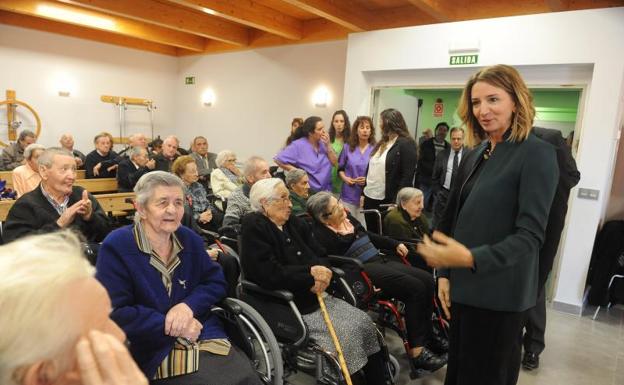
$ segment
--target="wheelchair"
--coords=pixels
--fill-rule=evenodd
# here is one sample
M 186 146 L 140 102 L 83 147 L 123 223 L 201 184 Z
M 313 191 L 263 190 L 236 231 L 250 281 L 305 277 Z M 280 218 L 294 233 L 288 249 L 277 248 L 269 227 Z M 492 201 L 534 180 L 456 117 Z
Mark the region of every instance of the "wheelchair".
M 224 328 L 232 343 L 245 353 L 264 384 L 269 385 L 284 385 L 284 366 L 279 345 L 269 326 L 258 312 L 248 304 L 238 299 L 227 297 L 212 309 L 212 313 L 219 317 L 222 321 Z
M 237 291 L 238 299 L 257 312 L 261 318 L 266 321 L 280 348 L 283 367 L 281 374 L 284 375 L 284 368 L 290 373 L 301 371 L 313 376 L 318 384 L 331 385 L 339 385 L 346 384 L 336 354 L 326 350 L 314 343 L 308 336 L 307 327 L 293 299 L 293 294 L 285 290 L 267 290 L 250 281 L 240 279 Z M 215 243 L 210 247 L 218 247 L 224 252 L 234 255 L 240 263 L 240 242 L 238 238 L 234 239 L 235 229 L 226 228 L 223 235 L 215 239 Z M 337 268 L 332 268 L 335 277 L 333 281 L 334 292 L 329 292 L 353 305 L 357 302 L 355 297 L 344 279 L 344 272 Z M 388 372 L 387 376 L 391 384 L 395 384 L 398 379 L 400 368 L 398 360 L 389 353 L 382 334 L 378 329 L 378 338 L 383 354 L 386 358 Z M 344 293 L 339 296 L 338 292 Z
M 435 326 L 434 332 L 441 333 L 444 337 L 448 339 L 449 322 L 444 317 L 437 297 L 435 294 L 433 300 L 434 310 L 434 314 L 431 316 Z M 382 211 L 375 209 L 364 209 L 359 211 L 365 215 L 374 215 L 378 225 L 379 233 L 388 236 L 383 230 L 383 220 L 385 216 L 390 210 L 395 208 L 396 204 L 382 204 L 379 209 L 385 209 Z M 389 236 L 392 238 L 405 244 L 408 248 L 410 252 L 410 256 L 417 256 L 416 247 L 418 243 L 422 242 L 422 239 L 402 239 Z M 412 260 L 403 259 L 404 263 L 411 264 L 416 267 L 423 268 L 422 263 L 416 263 Z M 436 285 L 437 285 L 437 275 L 435 269 L 431 269 Z M 437 292 L 437 286 L 436 287 L 436 294 Z

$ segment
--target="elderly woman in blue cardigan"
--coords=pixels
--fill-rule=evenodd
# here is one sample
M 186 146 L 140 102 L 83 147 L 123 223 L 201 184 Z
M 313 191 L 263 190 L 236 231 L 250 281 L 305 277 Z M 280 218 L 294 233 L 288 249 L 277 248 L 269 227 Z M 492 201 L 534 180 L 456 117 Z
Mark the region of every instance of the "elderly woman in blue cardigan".
M 155 171 L 141 177 L 135 187 L 137 198 L 137 218 L 134 224 L 115 230 L 106 237 L 99 251 L 96 276 L 106 288 L 111 298 L 113 310 L 111 317 L 126 333 L 133 357 L 152 384 L 185 385 L 213 383 L 226 384 L 261 384 L 247 357 L 230 343 L 219 320 L 211 314 L 211 308 L 226 295 L 226 285 L 221 268 L 206 254 L 202 239 L 191 230 L 180 225 L 184 210 L 184 184 L 177 176 L 161 171 Z

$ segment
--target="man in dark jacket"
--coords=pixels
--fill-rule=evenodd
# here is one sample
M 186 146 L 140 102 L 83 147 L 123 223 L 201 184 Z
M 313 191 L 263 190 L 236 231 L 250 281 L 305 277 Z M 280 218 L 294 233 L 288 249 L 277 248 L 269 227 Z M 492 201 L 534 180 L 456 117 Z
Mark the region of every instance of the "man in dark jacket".
M 4 240 L 8 242 L 26 235 L 34 233 L 44 233 L 66 228 L 72 228 L 90 242 L 101 242 L 110 230 L 108 218 L 95 198 L 83 188 L 73 185 L 76 178 L 76 164 L 73 154 L 61 148 L 50 148 L 41 155 L 38 160 L 42 180 L 38 188 L 25 194 L 14 203 L 9 212 L 3 230 Z
M 149 159 L 146 148 L 136 146 L 127 151 L 128 157 L 124 157 L 122 161 L 119 164 L 117 173 L 118 189 L 121 192 L 128 192 L 133 190 L 140 177 L 147 173 L 155 168 L 156 162 L 154 159 Z
M 453 127 L 450 132 L 451 146 L 445 149 L 437 155 L 435 160 L 432 177 L 432 190 L 434 195 L 433 218 L 433 228 L 440 221 L 445 210 L 450 189 L 459 168 L 463 155 L 467 150 L 464 146 L 464 129 L 457 127 Z
M 434 137 L 423 142 L 419 149 L 417 168 L 417 186 L 423 191 L 424 197 L 425 210 L 429 212 L 432 208 L 431 202 L 432 192 L 432 181 L 433 169 L 436 157 L 440 152 L 449 148 L 450 144 L 445 139 L 450 126 L 445 122 L 441 122 L 436 125 Z
M 545 284 L 552 267 L 556 255 L 568 208 L 568 202 L 570 191 L 580 180 L 580 175 L 570 149 L 561 134 L 558 130 L 535 127 L 532 132 L 539 138 L 555 147 L 559 172 L 559 178 L 550 212 L 545 234 L 545 239 L 539 254 L 538 296 L 536 306 L 528 311 L 524 337 L 524 354 L 522 362 L 523 369 L 532 370 L 539 367 L 539 354 L 545 349 L 545 342 L 544 337 L 546 321 L 545 296 L 544 289 Z
M 174 136 L 169 136 L 163 140 L 162 148 L 162 152 L 152 158 L 156 161 L 156 165 L 155 169 L 167 172 L 171 172 L 171 166 L 178 156 L 177 152 L 179 145 L 179 140 Z

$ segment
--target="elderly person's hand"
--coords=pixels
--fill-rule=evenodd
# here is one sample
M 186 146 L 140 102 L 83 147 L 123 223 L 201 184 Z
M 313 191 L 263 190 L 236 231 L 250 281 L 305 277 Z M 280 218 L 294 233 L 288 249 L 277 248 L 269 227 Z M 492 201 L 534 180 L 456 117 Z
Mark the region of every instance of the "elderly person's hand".
M 102 166 L 101 162 L 97 164 L 93 167 L 93 174 L 94 176 L 98 176 L 99 174 L 99 172 Z
M 153 170 L 155 168 L 156 164 L 156 163 L 155 159 L 150 159 L 145 165 L 148 169 Z
M 118 165 L 116 164 L 114 165 L 113 165 L 107 168 L 107 171 L 110 172 L 117 169 L 118 167 Z
M 396 251 L 398 255 L 402 257 L 406 257 L 408 255 L 409 251 L 405 244 L 401 243 L 396 247 Z
M 92 203 L 88 197 L 88 192 L 85 190 L 83 190 L 82 199 L 75 203 L 71 206 L 66 209 L 57 220 L 57 225 L 62 228 L 64 228 L 72 224 L 76 216 L 77 215 L 81 215 L 86 221 L 90 220 L 93 211 L 92 207 Z
M 202 329 L 203 329 L 203 326 L 197 319 L 193 318 L 189 324 L 187 326 L 181 333 L 180 337 L 186 338 L 192 342 L 196 342 L 198 339 Z
M 326 267 L 321 265 L 316 265 L 311 267 L 311 274 L 314 278 L 315 282 L 314 286 L 310 289 L 311 292 L 316 293 L 320 293 L 324 292 L 329 285 L 331 281 L 332 275 L 332 271 Z
M 189 306 L 185 303 L 181 302 L 170 309 L 167 313 L 165 319 L 165 334 L 171 336 L 178 337 L 182 336 L 183 331 L 187 330 L 192 322 L 194 318 L 193 312 Z
M 77 167 L 81 167 L 83 164 L 82 158 L 78 157 L 73 158 L 75 159 L 76 165 Z
M 217 261 L 219 257 L 219 250 L 217 249 L 208 249 L 207 252 L 209 256 L 213 261 Z
M 114 337 L 110 335 L 96 331 L 90 331 L 88 338 L 81 338 L 76 347 L 77 360 L 81 378 L 82 385 L 147 385 L 148 381 L 138 367 L 125 347 Z
M 435 231 L 430 239 L 426 234 L 422 243 L 418 244 L 417 251 L 425 260 L 429 266 L 436 268 L 441 267 L 459 267 L 474 268 L 474 259 L 470 251 L 462 244 L 438 231 Z
M 211 210 L 209 209 L 204 212 L 200 214 L 199 218 L 199 222 L 202 223 L 209 223 L 212 219 L 213 216 Z

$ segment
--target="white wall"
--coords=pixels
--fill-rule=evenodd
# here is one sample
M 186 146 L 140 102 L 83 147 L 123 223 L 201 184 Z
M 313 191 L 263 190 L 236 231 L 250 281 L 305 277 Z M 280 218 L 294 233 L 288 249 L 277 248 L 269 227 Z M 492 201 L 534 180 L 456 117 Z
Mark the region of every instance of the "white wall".
M 113 105 L 100 102 L 100 95 L 126 96 L 152 99 L 158 108 L 155 114 L 155 133 L 161 132 L 174 125 L 173 114 L 174 87 L 177 69 L 177 58 L 38 31 L 4 25 L 0 25 L 0 100 L 5 100 L 5 89 L 14 89 L 17 93 L 17 98 L 31 105 L 42 118 L 42 133 L 38 141 L 47 146 L 58 145 L 58 139 L 63 132 L 69 131 L 74 134 L 77 148 L 86 152 L 93 150 L 92 138 L 96 133 L 105 130 L 111 132 L 115 137 L 119 135 L 118 111 Z M 149 133 L 148 112 L 128 111 L 129 131 Z M 73 90 L 70 97 L 59 97 L 56 84 L 60 78 L 64 82 L 73 83 Z M 7 142 L 6 127 L 0 126 L 0 140 Z M 7 122 L 4 115 L 0 121 Z
M 346 41 L 334 42 L 260 49 L 249 51 L 203 56 L 181 57 L 175 92 L 176 102 L 175 126 L 185 146 L 196 135 L 205 135 L 210 143 L 210 151 L 216 152 L 228 148 L 236 151 L 239 161 L 256 154 L 270 160 L 283 145 L 289 133 L 291 118 L 315 115 L 323 118 L 327 127 L 334 111 L 342 108 L 342 99 L 346 58 Z M 314 107 L 311 100 L 313 91 L 320 85 L 326 85 L 333 97 L 328 106 L 324 108 Z M 212 107 L 204 107 L 201 102 L 201 94 L 207 88 L 212 88 L 216 95 L 216 101 Z M 183 79 L 188 76 L 196 76 L 196 85 L 185 85 Z
M 577 308 L 581 306 L 585 279 L 595 234 L 606 208 L 613 174 L 613 161 L 621 106 L 619 102 L 624 96 L 623 84 L 624 66 L 624 7 L 595 10 L 535 15 L 441 24 L 353 34 L 349 36 L 345 82 L 344 104 L 347 110 L 362 114 L 368 113 L 370 87 L 400 85 L 462 85 L 476 69 L 449 67 L 449 47 L 456 42 L 477 41 L 480 47 L 479 65 L 510 64 L 518 67 L 529 85 L 548 84 L 586 84 L 588 88 L 582 116 L 582 130 L 577 162 L 582 175 L 580 186 L 600 190 L 600 200 L 594 201 L 577 199 L 574 190 L 570 205 L 567 229 L 562 238 L 563 257 L 560 266 L 560 275 L 554 300 Z

